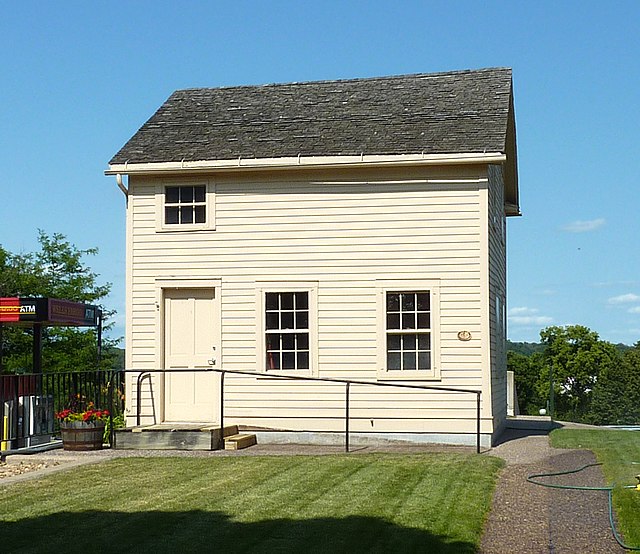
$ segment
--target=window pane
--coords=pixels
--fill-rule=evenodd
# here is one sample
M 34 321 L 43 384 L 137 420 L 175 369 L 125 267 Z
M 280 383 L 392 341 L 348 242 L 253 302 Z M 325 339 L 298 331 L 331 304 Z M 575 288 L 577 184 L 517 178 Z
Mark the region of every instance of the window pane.
M 181 206 L 180 209 L 181 218 L 180 222 L 184 224 L 189 224 L 193 223 L 193 207 L 189 206 Z
M 413 352 L 404 352 L 402 355 L 402 359 L 403 365 L 402 370 L 416 370 L 416 354 Z
M 388 335 L 387 340 L 387 349 L 390 350 L 400 350 L 400 347 L 401 335 Z
M 165 203 L 169 203 L 173 204 L 179 202 L 179 187 L 166 187 L 165 192 Z
M 420 334 L 418 337 L 418 349 L 421 350 L 430 350 L 430 335 L 428 334 Z
M 308 329 L 308 312 L 306 311 L 302 311 L 300 312 L 296 312 L 296 329 Z
M 307 352 L 299 352 L 297 355 L 297 369 L 309 369 L 309 353 Z
M 400 295 L 397 293 L 387 293 L 387 312 L 394 311 L 400 311 Z
M 415 311 L 415 293 L 402 293 L 402 311 Z
M 279 352 L 268 352 L 267 355 L 267 362 L 266 367 L 269 369 L 280 369 L 280 357 Z
M 194 187 L 194 198 L 195 202 L 197 202 L 201 203 L 205 202 L 205 196 L 206 190 L 204 185 L 200 185 L 202 186 L 198 186 Z
M 281 315 L 281 324 L 280 328 L 283 329 L 293 329 L 294 327 L 294 313 L 292 312 L 282 312 Z
M 295 350 L 295 336 L 292 334 L 283 334 L 281 335 L 282 339 L 282 349 L 285 350 Z
M 431 368 L 430 353 L 428 352 L 420 352 L 418 355 L 418 369 L 423 370 L 430 370 Z
M 205 223 L 206 221 L 206 211 L 205 206 L 196 206 L 195 209 L 195 223 Z
M 281 309 L 284 310 L 293 310 L 294 306 L 293 302 L 294 294 L 295 293 L 280 293 L 281 303 Z
M 276 312 L 272 313 L 266 313 L 266 329 L 269 330 L 279 329 L 279 314 Z
M 179 215 L 178 217 L 179 207 L 165 207 L 165 224 L 179 224 Z
M 387 370 L 400 370 L 401 354 L 398 352 L 389 352 L 387 355 Z
M 269 310 L 278 310 L 278 294 L 276 293 L 266 293 L 265 298 L 266 309 Z
M 401 314 L 398 313 L 394 314 L 388 314 L 387 317 L 387 329 L 400 329 L 400 315 Z
M 430 314 L 428 313 L 418 313 L 418 328 L 421 329 L 430 329 Z
M 402 329 L 415 329 L 415 313 L 403 313 L 402 316 Z
M 184 187 L 180 187 L 180 202 L 183 203 L 192 203 L 193 201 L 193 187 L 189 186 L 182 186 Z
M 415 350 L 416 348 L 416 335 L 403 335 L 402 340 L 403 346 L 403 350 Z
M 282 352 L 282 369 L 295 369 L 295 364 L 296 356 L 294 352 Z
M 308 292 L 299 292 L 295 294 L 295 306 L 296 310 L 308 310 Z
M 417 293 L 417 309 L 420 311 L 430 311 L 430 304 L 429 293 Z
M 296 345 L 298 350 L 308 350 L 309 348 L 309 339 L 308 334 L 304 333 L 300 333 L 295 335 L 296 337 Z
M 280 334 L 268 333 L 270 334 L 266 334 L 266 346 L 267 350 L 280 350 Z

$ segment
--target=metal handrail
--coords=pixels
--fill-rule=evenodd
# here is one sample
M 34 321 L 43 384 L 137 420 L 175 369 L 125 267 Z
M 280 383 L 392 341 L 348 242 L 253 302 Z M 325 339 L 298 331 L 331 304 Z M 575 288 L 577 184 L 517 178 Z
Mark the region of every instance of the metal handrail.
M 273 379 L 338 383 L 345 384 L 345 451 L 349 453 L 349 394 L 351 385 L 361 385 L 437 391 L 472 394 L 476 395 L 476 451 L 480 454 L 481 418 L 481 391 L 474 389 L 465 389 L 449 387 L 442 387 L 431 385 L 418 385 L 412 384 L 369 381 L 324 377 L 316 377 L 285 374 L 269 374 L 239 370 L 230 370 L 215 368 L 207 368 L 195 369 L 176 369 L 134 370 L 117 370 L 124 373 L 138 373 L 136 394 L 137 398 L 137 412 L 136 417 L 137 425 L 140 425 L 141 409 L 140 386 L 143 377 L 149 376 L 153 373 L 190 372 L 209 372 L 221 374 L 220 389 L 220 440 L 224 441 L 223 433 L 224 425 L 224 378 L 226 374 L 233 374 Z

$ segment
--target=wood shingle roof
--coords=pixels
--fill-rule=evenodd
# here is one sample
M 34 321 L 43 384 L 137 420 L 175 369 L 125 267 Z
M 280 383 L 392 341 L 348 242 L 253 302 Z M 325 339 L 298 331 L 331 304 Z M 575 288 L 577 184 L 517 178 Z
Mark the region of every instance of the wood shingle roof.
M 109 164 L 140 163 L 310 156 L 429 154 L 505 152 L 507 148 L 507 130 L 511 101 L 511 70 L 507 68 L 488 69 L 348 80 L 216 88 L 185 89 L 174 92 L 168 99 L 111 160 Z

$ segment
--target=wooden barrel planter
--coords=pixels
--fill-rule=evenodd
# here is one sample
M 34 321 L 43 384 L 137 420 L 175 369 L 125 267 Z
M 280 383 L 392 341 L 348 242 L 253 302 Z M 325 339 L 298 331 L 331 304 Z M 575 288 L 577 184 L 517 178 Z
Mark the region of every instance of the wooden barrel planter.
M 86 422 L 82 421 L 74 421 L 72 422 L 61 422 L 60 426 L 64 450 L 79 451 L 85 451 L 98 450 L 102 449 L 103 443 L 103 438 L 105 427 L 105 423 L 101 421 Z

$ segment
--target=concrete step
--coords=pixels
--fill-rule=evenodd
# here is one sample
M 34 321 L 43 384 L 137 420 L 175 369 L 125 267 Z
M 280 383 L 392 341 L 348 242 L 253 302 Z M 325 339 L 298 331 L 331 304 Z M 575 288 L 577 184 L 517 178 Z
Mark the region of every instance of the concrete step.
M 198 424 L 163 423 L 162 424 L 115 430 L 115 449 L 122 449 L 180 450 L 217 450 L 221 448 L 221 437 L 220 428 L 214 425 Z M 224 428 L 222 433 L 223 437 L 238 435 L 238 428 L 235 424 Z
M 252 434 L 234 434 L 236 435 L 226 436 L 224 442 L 225 446 L 225 450 L 238 450 L 250 447 L 257 443 L 256 435 Z
M 554 421 L 548 416 L 530 416 L 520 415 L 518 416 L 507 417 L 506 423 L 506 427 L 511 429 L 528 430 L 537 430 L 548 431 L 563 426 Z

